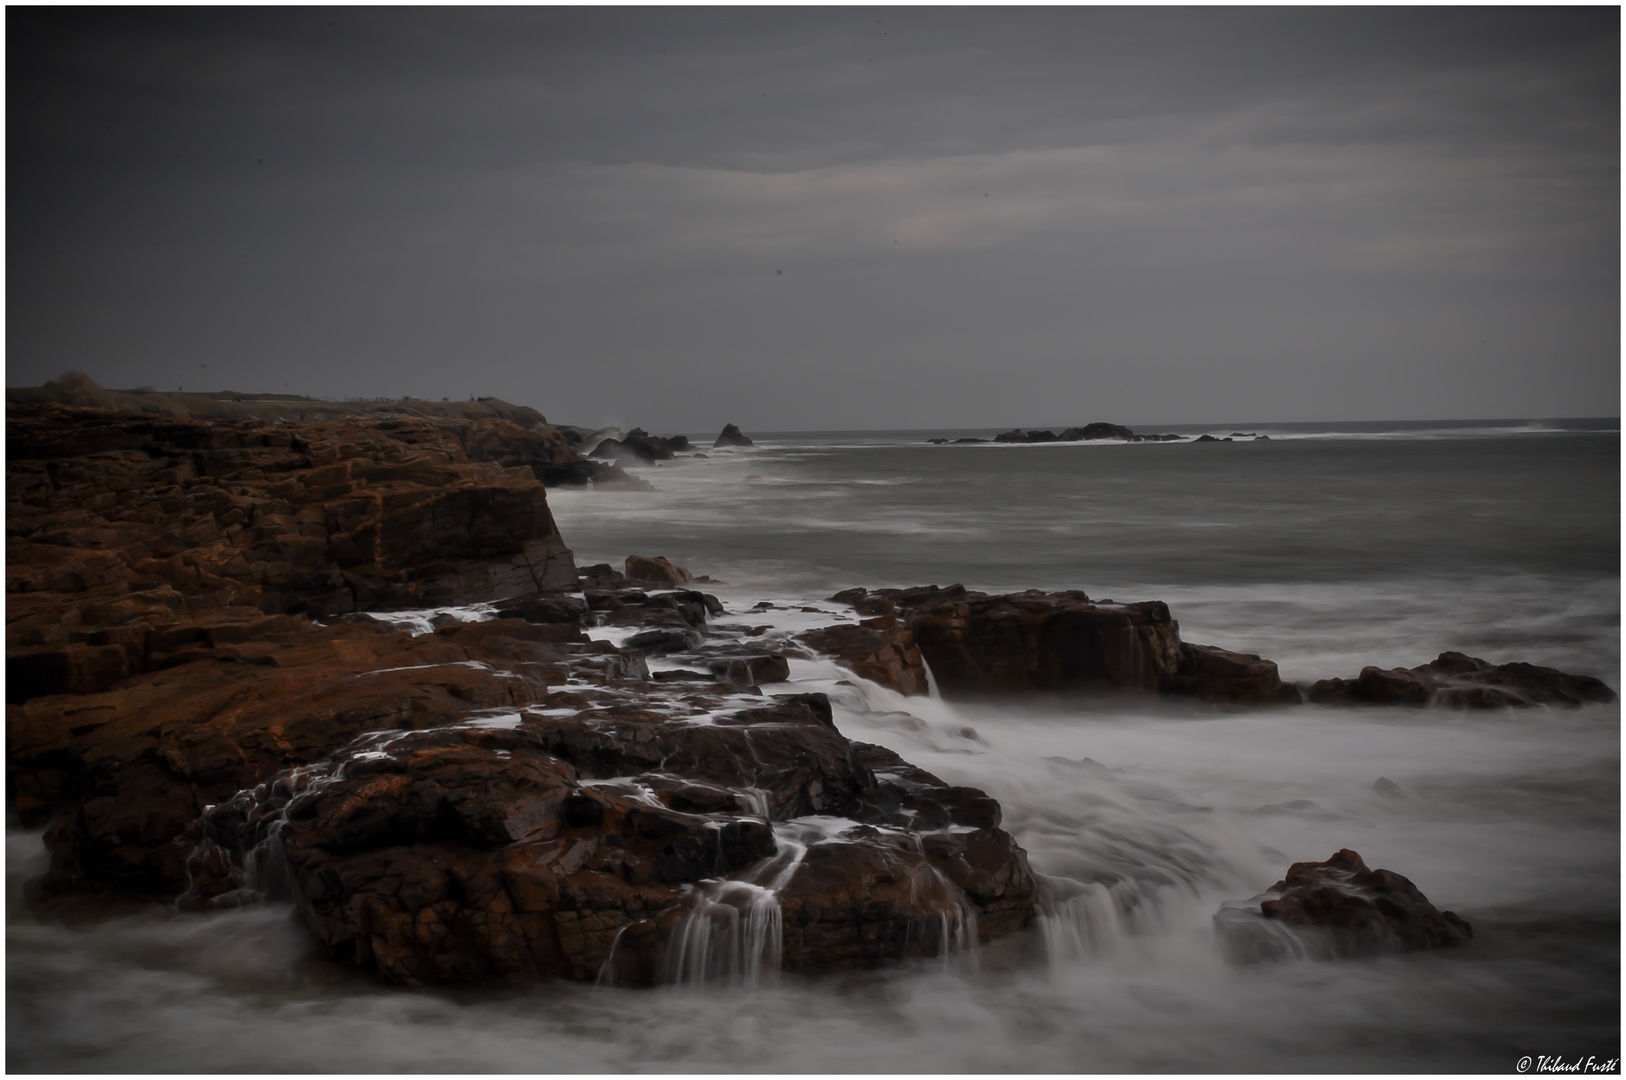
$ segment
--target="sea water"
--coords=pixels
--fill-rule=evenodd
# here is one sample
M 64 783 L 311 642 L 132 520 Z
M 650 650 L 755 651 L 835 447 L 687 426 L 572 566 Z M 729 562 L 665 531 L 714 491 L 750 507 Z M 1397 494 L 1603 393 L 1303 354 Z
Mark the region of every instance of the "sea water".
M 783 689 L 829 692 L 843 734 L 887 746 L 947 781 L 987 789 L 1045 885 L 1049 908 L 1017 955 L 1003 950 L 984 963 L 913 963 L 877 971 L 628 989 L 558 984 L 494 991 L 398 990 L 321 958 L 285 904 L 192 916 L 154 907 L 29 909 L 19 885 L 47 861 L 37 831 L 8 835 L 7 1067 L 15 1071 L 755 1071 L 1510 1071 L 1524 1055 L 1603 1060 L 1620 1055 L 1620 743 L 1618 706 L 1473 713 L 1401 710 L 1140 708 L 903 698 L 820 660 L 797 660 Z M 1231 443 L 926 445 L 926 437 L 990 436 L 991 432 L 793 434 L 632 470 L 656 490 L 553 490 L 549 500 L 580 565 L 658 553 L 711 578 L 731 614 L 713 621 L 790 629 L 832 622 L 837 589 L 955 583 L 991 591 L 1080 588 L 1096 599 L 1168 601 L 1185 639 L 1268 656 L 1296 682 L 1424 662 L 1447 649 L 1595 675 L 1619 689 L 1619 434 L 1615 422 L 1239 426 Z M 1467 948 L 1354 961 L 1230 964 L 1215 946 L 1212 918 L 1219 905 L 1264 891 L 1296 860 L 1324 859 L 1343 846 L 1412 879 L 1432 901 L 1474 924 Z

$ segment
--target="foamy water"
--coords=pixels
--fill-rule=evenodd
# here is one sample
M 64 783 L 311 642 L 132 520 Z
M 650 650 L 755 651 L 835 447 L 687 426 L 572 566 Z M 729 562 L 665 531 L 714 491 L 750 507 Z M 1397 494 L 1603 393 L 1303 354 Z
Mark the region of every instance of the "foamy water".
M 22 903 L 19 883 L 45 866 L 37 833 L 8 834 L 8 1067 L 14 1071 L 804 1071 L 1509 1070 L 1522 1054 L 1619 1056 L 1619 708 L 1480 713 L 1406 711 L 1118 709 L 959 705 L 892 694 L 821 660 L 793 660 L 791 691 L 828 691 L 844 735 L 885 745 L 947 781 L 986 788 L 1046 883 L 1051 909 L 1021 950 L 989 949 L 969 963 L 919 962 L 876 972 L 756 980 L 749 990 L 713 977 L 649 991 L 558 984 L 501 991 L 401 991 L 321 959 L 283 904 L 198 916 L 151 908 L 44 916 Z M 643 470 L 657 492 L 554 492 L 555 512 L 581 563 L 658 553 L 730 583 L 713 588 L 733 613 L 713 622 L 773 627 L 763 641 L 832 619 L 836 588 L 962 581 L 973 588 L 1083 587 L 1095 598 L 1168 600 L 1186 638 L 1264 653 L 1295 679 L 1354 674 L 1362 663 L 1417 664 L 1450 647 L 1498 661 L 1524 659 L 1600 676 L 1618 688 L 1618 436 L 1494 429 L 1487 433 L 1238 444 L 928 448 L 900 438 L 789 440 Z M 1213 912 L 1270 886 L 1294 859 L 1324 859 L 1342 846 L 1409 877 L 1437 904 L 1469 919 L 1477 936 L 1468 948 L 1361 961 L 1231 965 L 1214 946 Z

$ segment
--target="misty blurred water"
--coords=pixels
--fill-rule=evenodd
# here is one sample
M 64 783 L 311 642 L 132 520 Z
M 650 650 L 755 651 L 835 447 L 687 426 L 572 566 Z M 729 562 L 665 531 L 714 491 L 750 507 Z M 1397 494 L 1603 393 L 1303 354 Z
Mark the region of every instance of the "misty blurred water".
M 282 905 L 195 917 L 158 909 L 41 914 L 22 902 L 19 883 L 45 866 L 37 833 L 8 835 L 7 1068 L 16 1071 L 530 1071 L 1508 1071 L 1522 1054 L 1619 1055 L 1620 743 L 1618 706 L 1488 713 L 1285 710 L 1190 711 L 947 704 L 855 684 L 832 663 L 793 660 L 793 688 L 829 692 L 845 735 L 886 745 L 948 781 L 984 787 L 1005 806 L 1005 823 L 1067 903 L 1019 955 L 990 954 L 976 974 L 924 965 L 784 981 L 757 991 L 625 990 L 553 985 L 497 991 L 399 991 L 323 960 Z M 1521 658 L 1619 682 L 1619 440 L 1613 425 L 1256 427 L 1270 442 L 929 447 L 923 433 L 795 435 L 637 470 L 656 491 L 554 491 L 549 499 L 580 564 L 657 553 L 727 583 L 712 588 L 735 613 L 768 598 L 793 609 L 751 617 L 790 626 L 840 587 L 955 583 L 983 589 L 1082 588 L 1095 598 L 1168 600 L 1186 638 L 1268 655 L 1294 680 L 1355 674 L 1364 663 L 1417 665 L 1449 647 L 1499 662 Z M 1473 922 L 1476 940 L 1464 949 L 1362 961 L 1231 966 L 1213 948 L 1213 911 L 1269 887 L 1295 859 L 1322 859 L 1344 846 L 1409 877 L 1437 904 Z M 1399 786 L 1399 798 L 1373 789 L 1380 776 Z

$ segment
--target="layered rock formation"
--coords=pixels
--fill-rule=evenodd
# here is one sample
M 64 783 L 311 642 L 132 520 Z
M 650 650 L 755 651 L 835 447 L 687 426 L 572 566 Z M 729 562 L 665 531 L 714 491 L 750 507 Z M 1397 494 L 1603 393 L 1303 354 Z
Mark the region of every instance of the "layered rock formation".
M 1437 910 L 1409 879 L 1386 869 L 1370 870 L 1356 852 L 1344 848 L 1324 862 L 1298 862 L 1267 892 L 1248 901 L 1225 905 L 1215 917 L 1216 930 L 1230 958 L 1242 962 L 1302 956 L 1321 959 L 1343 958 L 1460 945 L 1472 939 L 1472 927 L 1453 912 Z
M 235 615 L 300 614 L 321 618 L 357 610 L 469 604 L 576 586 L 576 570 L 548 509 L 545 492 L 529 469 L 471 462 L 454 432 L 420 419 L 298 425 L 140 418 L 53 406 L 12 406 L 8 419 L 7 624 L 9 695 L 12 702 L 50 693 L 95 691 L 154 666 L 196 627 Z

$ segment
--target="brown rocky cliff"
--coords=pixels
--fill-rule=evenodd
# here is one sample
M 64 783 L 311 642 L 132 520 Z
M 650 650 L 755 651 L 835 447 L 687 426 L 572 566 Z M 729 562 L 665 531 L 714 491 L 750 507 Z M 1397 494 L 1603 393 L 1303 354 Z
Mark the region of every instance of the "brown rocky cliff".
M 223 611 L 325 617 L 358 610 L 476 603 L 577 586 L 574 564 L 549 511 L 545 490 L 528 469 L 470 462 L 454 431 L 411 418 L 302 424 L 150 418 L 50 405 L 11 405 L 7 433 L 7 641 L 12 701 L 39 693 L 97 690 L 145 667 L 164 633 L 191 625 L 200 613 Z

